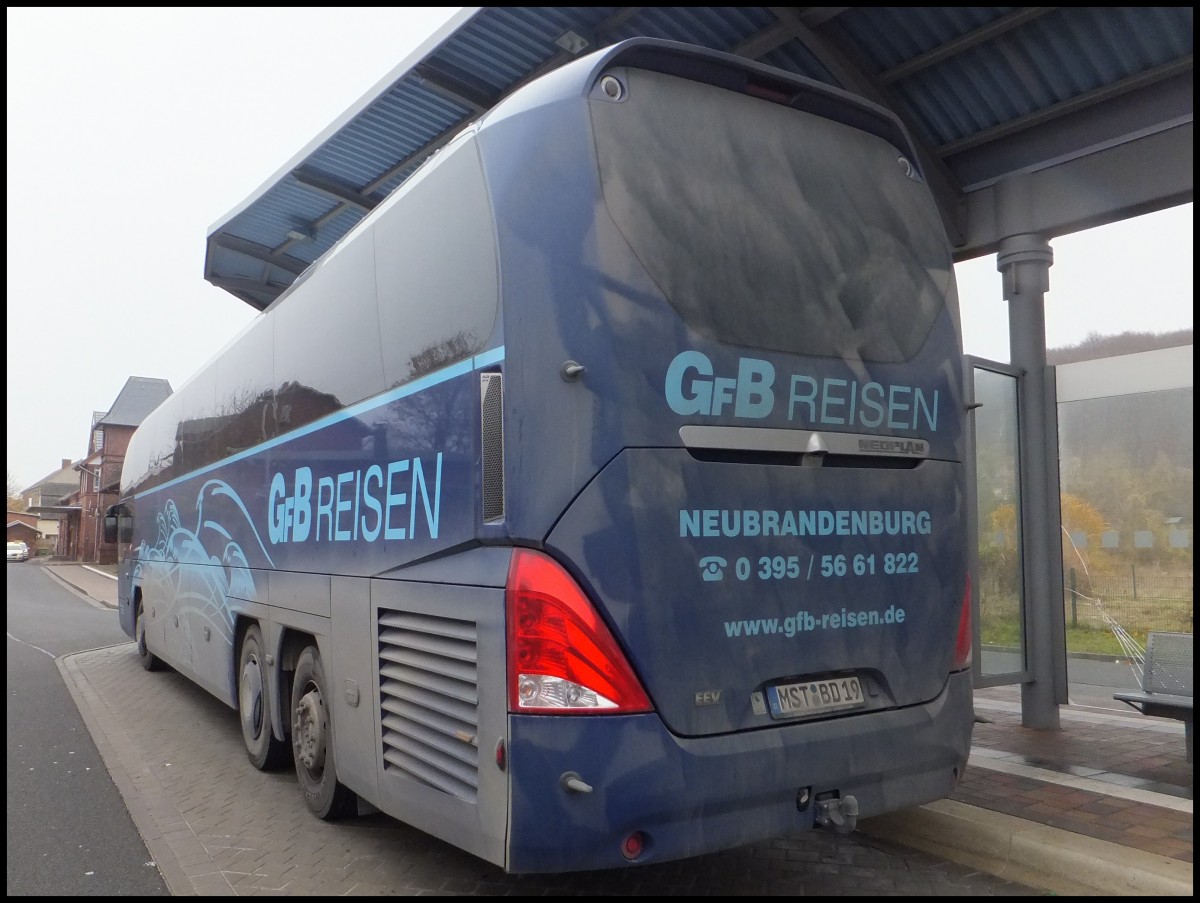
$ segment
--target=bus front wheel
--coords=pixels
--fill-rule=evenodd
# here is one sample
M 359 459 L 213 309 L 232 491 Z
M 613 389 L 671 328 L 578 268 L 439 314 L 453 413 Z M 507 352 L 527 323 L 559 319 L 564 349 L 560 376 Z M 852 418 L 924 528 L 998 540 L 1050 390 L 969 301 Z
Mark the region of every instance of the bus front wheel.
M 243 738 L 249 759 L 256 769 L 265 771 L 280 766 L 289 748 L 286 742 L 275 737 L 272 728 L 273 706 L 261 632 L 257 625 L 250 625 L 243 637 L 240 650 L 238 680 L 239 713 Z
M 357 806 L 357 796 L 337 780 L 333 738 L 333 723 L 327 707 L 328 694 L 326 678 L 318 649 L 308 646 L 299 656 L 294 674 L 291 698 L 292 728 L 292 744 L 296 772 L 303 797 L 310 810 L 321 819 L 326 820 L 354 814 Z
M 164 666 L 160 659 L 149 650 L 146 641 L 146 618 L 144 608 L 139 602 L 137 609 L 135 624 L 135 634 L 137 653 L 143 668 L 148 671 L 157 671 L 162 670 Z

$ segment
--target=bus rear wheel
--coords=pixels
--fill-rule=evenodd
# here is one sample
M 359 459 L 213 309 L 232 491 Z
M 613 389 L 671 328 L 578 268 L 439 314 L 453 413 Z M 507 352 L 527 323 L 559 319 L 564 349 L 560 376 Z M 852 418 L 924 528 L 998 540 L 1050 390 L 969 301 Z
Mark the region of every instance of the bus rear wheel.
M 243 636 L 239 656 L 238 689 L 239 713 L 243 738 L 249 759 L 256 769 L 265 771 L 278 767 L 288 754 L 288 743 L 275 737 L 272 729 L 273 706 L 261 632 L 257 625 L 251 625 Z
M 138 656 L 143 668 L 148 671 L 163 671 L 164 665 L 159 658 L 149 651 L 146 641 L 146 618 L 143 606 L 138 602 L 135 623 L 135 637 Z
M 333 724 L 327 708 L 327 684 L 319 651 L 310 645 L 299 656 L 294 674 L 291 698 L 292 728 L 291 735 L 296 773 L 303 798 L 309 809 L 321 819 L 328 820 L 354 814 L 357 807 L 357 796 L 337 780 L 333 738 Z

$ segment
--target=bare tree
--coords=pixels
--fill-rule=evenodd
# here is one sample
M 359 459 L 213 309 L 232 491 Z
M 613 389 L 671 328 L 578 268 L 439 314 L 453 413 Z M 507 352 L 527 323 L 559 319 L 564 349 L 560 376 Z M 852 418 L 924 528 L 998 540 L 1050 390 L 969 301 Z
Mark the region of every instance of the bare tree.
M 24 511 L 26 507 L 25 502 L 21 495 L 21 487 L 18 486 L 14 477 L 11 472 L 7 472 L 7 510 L 12 511 Z

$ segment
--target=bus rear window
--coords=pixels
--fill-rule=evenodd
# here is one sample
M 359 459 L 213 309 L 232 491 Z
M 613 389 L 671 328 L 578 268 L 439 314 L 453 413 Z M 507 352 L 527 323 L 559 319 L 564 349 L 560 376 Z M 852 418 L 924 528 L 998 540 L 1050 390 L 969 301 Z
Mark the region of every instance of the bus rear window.
M 620 73 L 628 88 L 621 101 L 592 100 L 592 116 L 603 194 L 610 214 L 642 264 L 683 319 L 698 332 L 717 341 L 759 349 L 887 362 L 914 358 L 953 291 L 949 246 L 927 187 L 914 177 L 891 143 L 841 123 L 742 94 L 646 70 L 628 69 Z

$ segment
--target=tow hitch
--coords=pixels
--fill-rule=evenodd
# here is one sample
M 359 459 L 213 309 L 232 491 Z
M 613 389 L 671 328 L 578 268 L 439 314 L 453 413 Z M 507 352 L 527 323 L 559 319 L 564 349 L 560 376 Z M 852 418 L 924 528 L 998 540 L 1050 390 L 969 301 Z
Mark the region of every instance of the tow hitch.
M 855 830 L 859 809 L 857 800 L 854 796 L 848 795 L 841 798 L 831 796 L 826 798 L 819 798 L 816 802 L 815 821 L 818 826 L 828 828 L 840 834 L 849 834 Z

